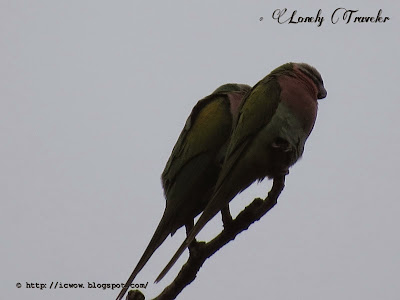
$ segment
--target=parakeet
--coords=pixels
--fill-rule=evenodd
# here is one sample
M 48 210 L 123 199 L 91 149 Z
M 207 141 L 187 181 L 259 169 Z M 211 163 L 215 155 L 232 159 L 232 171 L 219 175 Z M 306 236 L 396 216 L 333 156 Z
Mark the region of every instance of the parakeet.
M 225 84 L 216 89 L 212 94 L 199 101 L 194 107 L 175 145 L 161 177 L 166 201 L 166 208 L 157 228 L 147 247 L 124 287 L 116 299 L 121 300 L 130 285 L 158 247 L 162 244 L 169 234 L 173 235 L 179 228 L 185 225 L 189 230 L 193 225 L 193 220 L 205 207 L 214 189 L 225 155 L 227 145 L 232 131 L 233 123 L 236 122 L 240 104 L 246 93 L 252 90 L 250 86 L 243 84 Z
M 233 131 L 221 172 L 217 181 L 214 193 L 196 224 L 174 256 L 157 278 L 156 282 L 160 281 L 195 237 L 205 225 L 209 221 L 231 201 L 235 196 L 257 180 L 262 181 L 265 177 L 272 178 L 286 175 L 289 169 L 303 154 L 305 143 L 313 128 L 317 114 L 317 99 L 325 98 L 327 94 L 320 73 L 313 67 L 304 63 L 287 63 L 275 69 L 255 85 L 243 101 L 241 105 L 237 123 Z

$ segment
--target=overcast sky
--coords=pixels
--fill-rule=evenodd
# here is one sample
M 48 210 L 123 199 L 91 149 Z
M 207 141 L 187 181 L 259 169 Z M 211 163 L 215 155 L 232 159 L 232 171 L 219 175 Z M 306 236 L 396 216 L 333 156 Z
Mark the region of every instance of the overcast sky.
M 165 207 L 160 175 L 193 105 L 223 83 L 236 82 L 254 85 L 274 68 L 289 61 L 306 62 L 316 67 L 322 75 L 329 96 L 320 102 L 316 125 L 307 143 L 303 158 L 291 169 L 278 204 L 264 217 L 206 262 L 193 283 L 185 289 L 178 299 L 330 299 L 398 299 L 400 292 L 400 199 L 398 190 L 400 159 L 399 45 L 400 3 L 393 1 L 342 1 L 323 4 L 319 1 L 252 1 L 200 1 L 196 4 L 179 1 L 153 3 L 141 1 L 10 1 L 0 0 L 0 234 L 0 282 L 2 299 L 114 299 L 120 290 L 87 289 L 87 283 L 124 283 L 150 240 Z M 137 278 L 136 283 L 149 283 L 144 293 L 150 298 L 156 295 L 172 280 L 187 257 L 182 258 L 162 282 L 152 283 L 185 237 L 184 230 L 180 230 L 162 245 Z M 332 13 L 340 7 L 359 11 L 353 16 L 376 16 L 381 8 L 381 16 L 391 18 L 381 23 L 330 22 Z M 230 203 L 235 215 L 255 197 L 265 197 L 272 183 L 265 181 L 251 187 Z M 324 19 L 320 27 L 317 23 L 280 24 L 271 17 L 275 9 L 288 8 L 281 21 L 285 21 L 297 9 L 296 17 L 316 17 L 319 8 Z M 222 228 L 219 214 L 199 235 L 200 239 L 210 239 Z M 85 289 L 48 289 L 51 282 L 84 283 Z M 46 289 L 27 289 L 26 282 L 48 284 Z

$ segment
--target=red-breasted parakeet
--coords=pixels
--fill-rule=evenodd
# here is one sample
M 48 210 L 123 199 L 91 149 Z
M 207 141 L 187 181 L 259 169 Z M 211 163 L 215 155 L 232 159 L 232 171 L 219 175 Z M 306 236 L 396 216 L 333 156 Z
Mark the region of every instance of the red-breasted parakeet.
M 202 212 L 208 202 L 213 191 L 224 160 L 229 139 L 232 131 L 233 123 L 236 122 L 241 102 L 246 94 L 251 90 L 250 86 L 242 84 L 225 84 L 217 89 L 210 95 L 199 101 L 194 107 L 175 145 L 161 177 L 166 201 L 166 208 L 157 228 L 142 256 L 117 298 L 119 300 L 123 297 L 130 285 L 158 247 L 162 244 L 169 234 L 173 235 L 179 228 L 185 225 L 190 229 L 193 225 L 193 219 Z

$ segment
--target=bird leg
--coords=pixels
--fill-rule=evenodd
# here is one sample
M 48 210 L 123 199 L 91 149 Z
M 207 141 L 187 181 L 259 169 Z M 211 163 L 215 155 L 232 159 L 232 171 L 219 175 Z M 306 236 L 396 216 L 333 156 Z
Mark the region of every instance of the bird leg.
M 221 212 L 223 224 L 224 228 L 228 228 L 232 223 L 233 219 L 230 212 L 229 205 L 229 204 L 227 205 L 221 209 Z
M 196 251 L 196 248 L 198 248 L 199 244 L 195 238 L 194 238 L 192 242 L 190 243 L 188 247 L 189 249 L 189 253 L 191 254 Z M 185 225 L 186 231 L 187 237 L 193 228 L 194 226 L 194 220 L 192 219 L 191 221 L 186 224 Z
M 189 235 L 190 231 L 193 229 L 194 225 L 194 221 L 193 219 L 191 220 L 185 224 L 186 232 L 187 235 Z
M 285 184 L 285 175 L 280 175 L 273 178 L 273 185 L 271 189 L 268 194 L 267 198 L 264 200 L 267 200 L 270 196 L 271 195 L 275 195 L 275 201 L 273 202 L 276 202 L 276 198 L 277 199 L 284 188 Z

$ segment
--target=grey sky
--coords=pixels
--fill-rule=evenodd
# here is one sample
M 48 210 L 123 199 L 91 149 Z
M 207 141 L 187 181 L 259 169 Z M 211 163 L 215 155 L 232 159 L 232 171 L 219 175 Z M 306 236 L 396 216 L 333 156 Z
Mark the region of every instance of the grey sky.
M 291 169 L 278 205 L 261 220 L 206 262 L 194 283 L 185 289 L 178 299 L 239 299 L 396 299 L 400 293 L 398 281 L 400 277 L 400 205 L 398 193 L 400 140 L 400 107 L 398 94 L 399 70 L 399 4 L 392 1 L 351 1 L 344 7 L 359 10 L 358 16 L 375 16 L 380 8 L 391 19 L 385 23 L 359 24 L 330 23 L 330 14 L 344 3 L 339 2 L 322 5 L 320 1 L 286 2 L 285 6 L 276 1 L 231 1 L 187 3 L 183 1 L 153 4 L 136 1 L 0 1 L 0 167 L 1 297 L 5 299 L 114 299 L 120 290 L 84 289 L 26 289 L 26 282 L 50 284 L 57 281 L 65 283 L 120 283 L 125 281 L 144 250 L 162 214 L 165 205 L 160 182 L 160 175 L 189 113 L 196 102 L 223 83 L 238 82 L 253 85 L 277 66 L 288 61 L 306 62 L 315 66 L 323 76 L 328 97 L 320 102 L 317 124 L 307 143 L 303 159 Z M 162 245 L 134 282 L 149 282 L 145 295 L 154 296 L 170 282 L 184 261 L 180 260 L 166 278 L 157 285 L 152 283 L 184 238 L 184 231 L 180 230 Z M 315 16 L 320 8 L 325 19 L 320 28 L 315 24 L 280 24 L 270 16 L 275 9 L 287 7 L 289 15 L 297 8 L 299 16 Z M 251 187 L 230 203 L 236 214 L 255 197 L 266 195 L 272 182 L 265 181 Z M 210 239 L 221 227 L 219 215 L 200 233 L 199 238 Z M 18 281 L 23 288 L 15 288 Z

